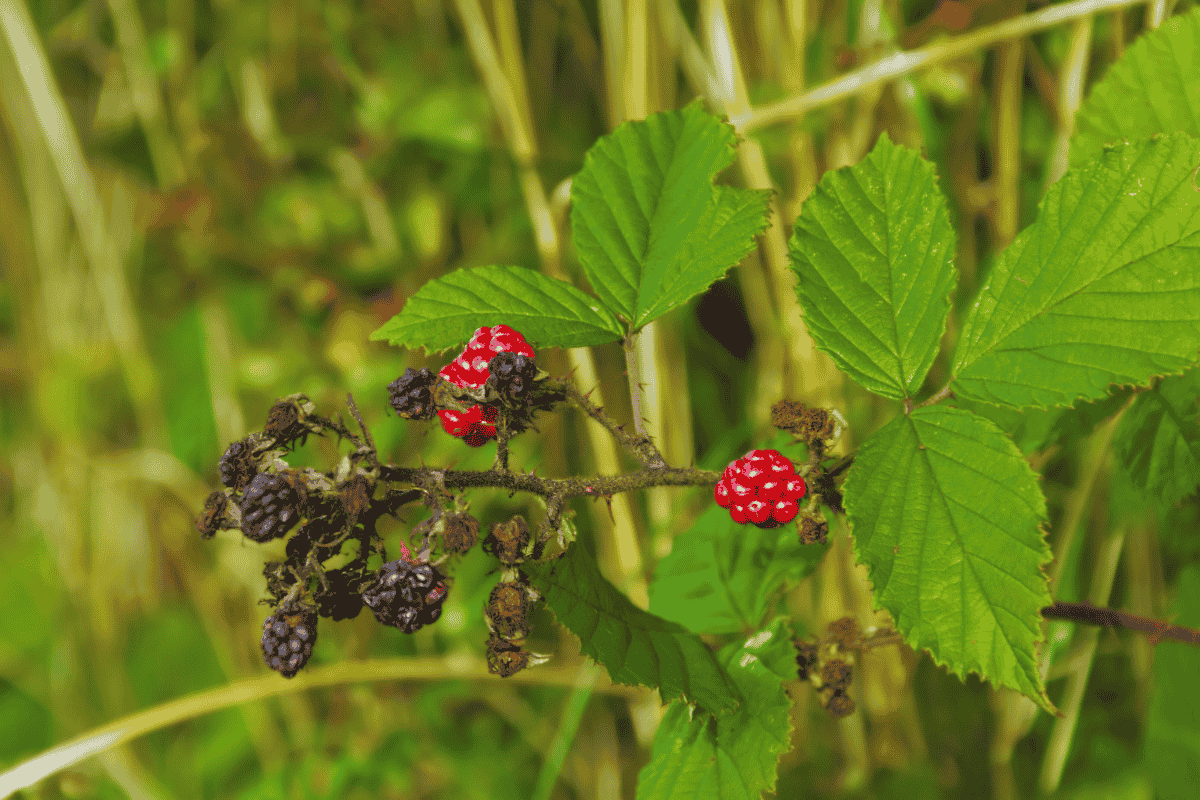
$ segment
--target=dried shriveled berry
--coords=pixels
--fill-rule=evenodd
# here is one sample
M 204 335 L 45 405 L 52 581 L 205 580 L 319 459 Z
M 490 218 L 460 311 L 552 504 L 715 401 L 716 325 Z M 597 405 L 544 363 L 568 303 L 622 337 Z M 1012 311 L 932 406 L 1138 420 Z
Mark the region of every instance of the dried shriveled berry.
M 806 516 L 801 518 L 799 528 L 799 537 L 801 542 L 805 544 L 825 544 L 827 540 L 828 528 L 828 524 L 827 520 Z
M 528 525 L 522 516 L 518 515 L 506 522 L 494 524 L 483 543 L 484 551 L 495 556 L 504 566 L 511 566 L 524 562 L 525 553 L 531 539 L 531 535 Z
M 402 418 L 414 420 L 429 420 L 434 416 L 434 406 L 432 390 L 437 378 L 428 368 L 416 369 L 406 368 L 405 373 L 388 386 L 390 407 Z
M 264 621 L 261 643 L 265 662 L 271 668 L 287 678 L 293 677 L 308 661 L 311 656 L 317 633 L 317 614 L 313 609 L 299 606 L 281 607 Z
M 828 638 L 844 649 L 856 643 L 859 637 L 859 626 L 853 618 L 846 616 L 831 622 L 828 627 Z
M 504 640 L 493 634 L 486 643 L 486 659 L 489 672 L 504 677 L 509 677 L 526 668 L 529 662 L 529 653 L 524 651 L 521 647 Z
M 231 525 L 225 516 L 228 505 L 228 499 L 224 492 L 213 491 L 206 500 L 204 509 L 196 520 L 196 526 L 204 540 L 212 538 L 218 530 L 225 529 Z
M 300 520 L 303 499 L 302 490 L 293 475 L 285 473 L 260 473 L 254 477 L 245 491 L 240 506 L 242 514 L 242 532 L 255 542 L 265 542 L 284 535 Z
M 853 700 L 843 691 L 835 691 L 830 697 L 826 707 L 827 711 L 836 718 L 842 718 L 854 712 L 856 706 Z
M 296 577 L 286 563 L 277 561 L 265 562 L 263 574 L 267 582 L 267 590 L 278 604 L 288 593 L 296 581 Z
M 798 679 L 802 681 L 806 681 L 811 671 L 816 665 L 818 661 L 818 644 L 814 642 L 802 640 L 793 640 L 797 653 L 796 659 L 798 668 Z
M 220 460 L 218 467 L 220 478 L 222 484 L 236 491 L 242 491 L 249 485 L 257 473 L 257 464 L 252 455 L 252 445 L 249 438 L 231 443 Z
M 348 517 L 352 520 L 356 520 L 367 511 L 371 501 L 372 487 L 369 480 L 364 475 L 355 475 L 346 482 L 339 490 L 339 498 Z
M 838 659 L 827 661 L 823 666 L 821 674 L 822 683 L 833 687 L 835 691 L 840 689 L 844 689 L 850 684 L 852 677 L 852 669 L 850 665 Z
M 289 442 L 302 436 L 306 431 L 301 422 L 301 411 L 298 404 L 294 400 L 281 399 L 274 404 L 269 411 L 264 433 L 273 438 L 278 442 Z
M 529 616 L 531 605 L 526 589 L 520 584 L 515 582 L 501 582 L 496 585 L 491 592 L 484 612 L 498 637 L 508 640 L 523 639 L 529 632 Z
M 477 543 L 480 524 L 478 520 L 468 514 L 447 514 L 445 522 L 442 539 L 444 549 L 450 553 L 459 554 L 466 553 Z

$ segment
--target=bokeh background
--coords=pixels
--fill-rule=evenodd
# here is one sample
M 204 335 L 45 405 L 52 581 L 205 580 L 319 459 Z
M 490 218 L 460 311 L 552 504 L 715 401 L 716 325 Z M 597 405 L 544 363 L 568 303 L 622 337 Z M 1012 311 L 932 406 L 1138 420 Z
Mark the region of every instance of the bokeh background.
M 386 414 L 387 384 L 409 366 L 439 368 L 454 355 L 403 351 L 366 339 L 427 280 L 465 266 L 515 263 L 586 286 L 569 247 L 569 180 L 590 144 L 621 122 L 704 97 L 712 111 L 736 116 L 834 79 L 900 49 L 930 48 L 1048 5 L 1034 0 L 453 0 L 0 0 L 0 764 L 1 768 L 134 711 L 267 672 L 260 655 L 264 562 L 275 552 L 227 532 L 203 543 L 192 525 L 226 445 L 262 425 L 274 398 L 302 391 L 333 415 L 353 392 L 382 452 L 395 464 L 490 468 L 494 445 L 473 451 L 440 431 Z M 649 423 L 671 463 L 719 469 L 771 434 L 768 407 L 784 396 L 841 409 L 851 421 L 843 453 L 898 411 L 844 382 L 804 335 L 784 247 L 793 221 L 822 172 L 857 162 L 883 132 L 935 161 L 959 236 L 960 309 L 998 252 L 1034 217 L 1041 192 L 1063 173 L 1074 112 L 1088 88 L 1138 35 L 1195 4 L 1155 0 L 997 41 L 752 131 L 722 181 L 776 190 L 772 226 L 758 250 L 697 301 L 652 325 L 641 341 Z M 483 603 L 496 579 L 493 560 L 476 550 L 461 562 L 441 622 L 410 637 L 379 626 L 370 615 L 322 626 L 311 669 L 326 669 L 330 685 L 251 699 L 144 736 L 50 777 L 23 795 L 50 798 L 632 798 L 661 710 L 657 694 L 592 681 L 576 640 L 540 616 L 531 647 L 555 658 L 505 683 L 482 670 Z M 907 650 L 871 653 L 856 676 L 859 713 L 836 723 L 796 686 L 794 750 L 780 761 L 779 797 L 1029 797 L 1048 769 L 1059 797 L 1152 797 L 1144 756 L 1153 649 L 1141 638 L 1105 633 L 1083 649 L 1084 696 L 1068 734 L 972 677 L 964 683 Z M 577 502 L 581 530 L 610 578 L 642 604 L 654 565 L 710 498 L 705 491 L 658 490 L 612 503 Z M 1116 556 L 1086 543 L 1075 569 L 1087 585 L 1095 562 L 1113 566 L 1111 604 L 1161 618 L 1170 613 L 1172 575 L 1194 556 L 1195 506 L 1175 508 L 1164 545 L 1153 514 L 1125 526 Z M 1122 492 L 1102 435 L 1030 456 L 1044 472 L 1053 521 L 1110 529 L 1108 501 Z M 514 443 L 513 466 L 552 476 L 632 468 L 585 417 L 565 410 Z M 786 598 L 799 627 L 818 632 L 843 614 L 873 624 L 868 584 L 842 529 L 818 573 Z M 616 343 L 585 352 L 541 351 L 542 367 L 594 387 L 614 417 L 631 419 L 622 351 Z M 529 499 L 480 490 L 471 509 L 486 527 L 515 513 L 539 518 Z M 313 439 L 290 460 L 325 470 L 338 458 L 338 443 Z M 365 681 L 337 668 L 379 658 L 388 679 Z M 388 530 L 391 545 L 424 514 L 414 511 Z M 1079 674 L 1073 661 L 1051 679 Z M 929 386 L 947 377 L 939 361 Z

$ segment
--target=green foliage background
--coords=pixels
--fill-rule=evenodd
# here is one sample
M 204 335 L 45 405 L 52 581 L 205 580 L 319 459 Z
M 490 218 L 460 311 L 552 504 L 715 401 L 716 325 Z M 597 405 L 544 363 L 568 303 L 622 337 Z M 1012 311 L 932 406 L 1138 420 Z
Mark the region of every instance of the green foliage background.
M 595 140 L 622 121 L 705 97 L 710 109 L 735 117 L 904 48 L 915 49 L 1035 11 L 1044 3 L 905 0 L 682 2 L 647 2 L 374 0 L 353 4 L 307 0 L 43 2 L 0 1 L 0 604 L 0 769 L 91 728 L 187 694 L 265 673 L 258 650 L 264 549 L 225 535 L 205 545 L 191 527 L 225 445 L 260 426 L 274 397 L 305 391 L 329 414 L 352 392 L 391 462 L 488 469 L 493 454 L 386 415 L 386 385 L 408 366 L 439 368 L 445 358 L 367 340 L 429 280 L 464 266 L 519 265 L 590 288 L 569 240 L 566 184 Z M 792 223 L 824 172 L 860 161 L 882 133 L 933 161 L 958 243 L 948 345 L 1003 248 L 1034 219 L 1037 202 L 1066 167 L 1075 107 L 1135 39 L 1169 15 L 1200 54 L 1194 2 L 1145 2 L 983 47 L 751 133 L 718 181 L 745 190 L 775 189 L 770 228 L 741 266 L 688 306 L 659 316 L 643 334 L 648 419 L 670 463 L 715 469 L 772 438 L 767 409 L 782 396 L 840 408 L 850 420 L 847 451 L 889 422 L 896 409 L 847 381 L 804 340 L 785 249 Z M 539 618 L 532 647 L 556 658 L 505 683 L 477 670 L 494 562 L 476 550 L 460 566 L 441 622 L 411 638 L 361 618 L 323 626 L 312 665 L 332 669 L 330 685 L 246 702 L 154 733 L 61 772 L 27 793 L 37 797 L 331 797 L 632 798 L 660 722 L 693 737 L 698 723 L 651 691 L 616 687 L 590 669 L 574 636 Z M 777 796 L 1018 798 L 1049 785 L 1056 797 L 1189 797 L 1200 763 L 1194 650 L 1054 623 L 1048 691 L 1070 726 L 899 647 L 869 654 L 854 677 L 859 713 L 835 724 L 804 687 L 790 683 L 792 740 L 778 766 Z M 1194 374 L 1161 382 L 1116 422 L 1127 394 L 1072 408 L 1016 413 L 981 405 L 1044 475 L 1058 600 L 1089 600 L 1194 626 L 1200 611 L 1195 470 L 1200 469 Z M 580 537 L 602 572 L 639 604 L 705 634 L 753 631 L 774 604 L 815 634 L 841 615 L 881 624 L 843 528 L 813 573 L 783 597 L 764 597 L 735 577 L 726 598 L 709 598 L 711 631 L 649 578 L 663 558 L 708 570 L 721 542 L 671 543 L 712 507 L 709 493 L 660 489 L 605 505 L 578 501 Z M 514 443 L 513 465 L 554 475 L 620 471 L 633 465 L 597 447 L 587 420 L 567 411 Z M 614 417 L 631 419 L 620 345 L 594 346 L 591 381 Z M 783 713 L 769 674 L 786 675 L 786 658 L 737 676 L 760 714 Z M 1178 84 L 1195 99 L 1190 119 L 1148 87 L 1145 102 L 1166 126 L 1195 124 L 1197 75 L 1181 57 Z M 475 492 L 472 511 L 485 525 L 538 506 L 497 492 Z M 731 786 L 719 768 L 696 784 L 697 796 L 750 796 L 771 783 L 765 762 L 750 786 Z M 1116 134 L 1137 138 L 1146 113 L 1080 129 L 1093 155 Z M 1163 59 L 1152 48 L 1123 63 L 1112 84 L 1135 92 Z M 336 679 L 338 665 L 380 658 L 387 680 Z M 312 440 L 292 461 L 325 468 L 336 444 Z M 538 355 L 556 376 L 581 364 L 553 346 Z M 925 378 L 925 394 L 950 376 L 946 345 Z M 641 779 L 665 797 L 675 763 Z M 1121 111 L 1115 88 L 1088 102 Z M 719 66 L 705 83 L 695 53 Z

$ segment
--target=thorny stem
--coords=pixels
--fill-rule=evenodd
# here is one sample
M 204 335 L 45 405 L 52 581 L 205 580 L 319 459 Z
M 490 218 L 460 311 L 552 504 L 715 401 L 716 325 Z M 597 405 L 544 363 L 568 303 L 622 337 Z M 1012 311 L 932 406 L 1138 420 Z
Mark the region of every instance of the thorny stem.
M 667 465 L 662 455 L 649 436 L 643 432 L 633 435 L 627 432 L 604 413 L 602 408 L 596 406 L 570 382 L 551 379 L 547 382 L 554 388 L 563 392 L 569 400 L 606 428 L 613 437 L 628 450 L 648 469 L 666 469 Z M 639 413 L 635 408 L 635 419 L 639 417 Z
M 1138 631 L 1148 634 L 1152 644 L 1163 640 L 1173 640 L 1200 647 L 1200 630 L 1171 624 L 1165 622 L 1112 609 L 1097 607 L 1087 603 L 1056 602 L 1051 606 L 1041 609 L 1041 615 L 1049 619 L 1069 620 L 1077 623 L 1109 627 L 1120 627 Z
M 375 445 L 372 437 L 358 409 L 351 393 L 347 393 L 347 402 L 352 415 L 359 425 L 363 433 L 369 452 L 369 457 L 373 465 L 377 467 L 380 466 Z

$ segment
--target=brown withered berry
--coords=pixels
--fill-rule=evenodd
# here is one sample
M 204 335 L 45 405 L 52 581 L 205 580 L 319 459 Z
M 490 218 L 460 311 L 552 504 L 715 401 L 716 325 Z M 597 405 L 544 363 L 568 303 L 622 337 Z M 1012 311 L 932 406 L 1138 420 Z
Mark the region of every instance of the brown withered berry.
M 815 518 L 810 516 L 802 516 L 799 522 L 799 533 L 800 541 L 804 544 L 825 544 L 827 540 L 828 528 L 827 520 Z
M 829 640 L 836 643 L 843 648 L 851 647 L 859 638 L 859 629 L 855 620 L 847 616 L 831 622 L 828 627 L 828 634 Z
M 835 691 L 829 699 L 826 708 L 829 713 L 836 718 L 842 718 L 854 712 L 856 706 L 853 700 L 843 691 Z
M 215 491 L 210 494 L 206 500 L 204 509 L 196 520 L 196 526 L 204 540 L 213 537 L 217 531 L 228 525 L 225 515 L 228 505 L 228 498 L 223 492 Z
M 371 498 L 371 486 L 367 478 L 361 475 L 356 475 L 347 481 L 339 490 L 339 497 L 347 515 L 352 520 L 356 520 L 368 509 Z
M 823 684 L 833 687 L 835 691 L 844 689 L 850 684 L 852 676 L 851 666 L 843 661 L 835 659 L 825 663 L 822 668 L 821 677 Z
M 486 659 L 489 672 L 504 677 L 509 677 L 526 668 L 529 661 L 529 653 L 522 650 L 520 646 L 508 642 L 493 634 L 486 643 Z
M 523 517 L 518 515 L 507 522 L 494 524 L 483 544 L 484 551 L 494 555 L 503 565 L 510 566 L 523 562 L 525 558 L 525 550 L 531 539 L 529 527 Z
M 448 553 L 461 554 L 466 553 L 477 543 L 480 525 L 479 521 L 470 515 L 461 514 L 447 514 L 445 521 L 442 539 L 444 548 Z
M 522 639 L 529 633 L 529 614 L 531 605 L 525 588 L 516 582 L 503 582 L 497 584 L 490 593 L 485 612 L 492 625 L 493 629 L 499 637 L 508 640 Z
M 806 681 L 811 671 L 818 661 L 818 644 L 815 642 L 800 640 L 793 640 L 797 653 L 796 659 L 798 667 L 798 679 L 801 681 Z

